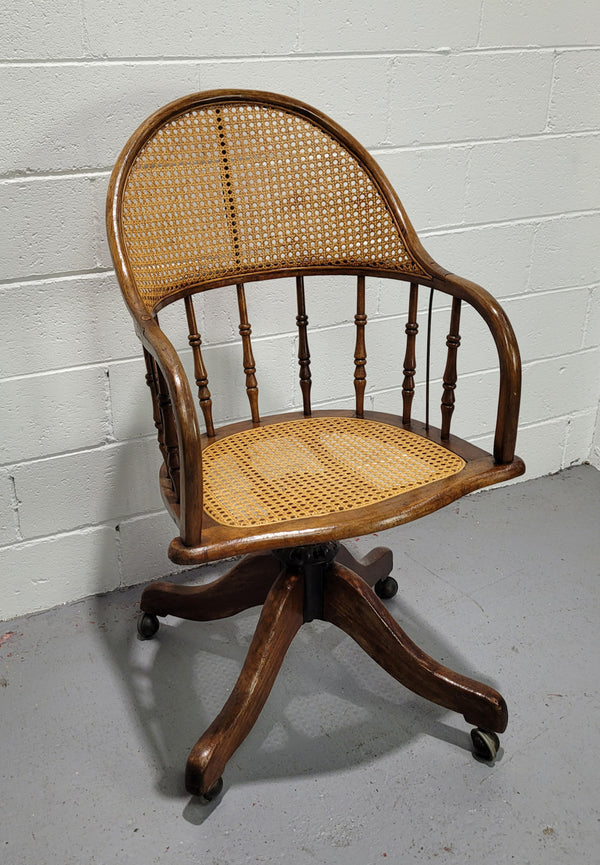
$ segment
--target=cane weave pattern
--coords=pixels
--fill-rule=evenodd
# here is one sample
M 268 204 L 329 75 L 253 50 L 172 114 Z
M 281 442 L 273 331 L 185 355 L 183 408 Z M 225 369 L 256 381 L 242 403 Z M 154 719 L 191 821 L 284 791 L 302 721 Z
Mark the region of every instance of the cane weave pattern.
M 410 274 L 424 274 L 407 249 L 385 201 L 368 173 L 346 147 L 313 122 L 286 109 L 254 103 L 234 102 L 195 108 L 168 121 L 144 144 L 130 170 L 123 196 L 122 223 L 126 248 L 138 291 L 149 310 L 174 291 L 223 277 L 238 281 L 247 273 L 275 271 L 283 267 L 357 266 L 379 268 Z
M 204 510 L 218 523 L 236 527 L 250 527 L 347 511 L 373 504 L 456 473 L 466 465 L 462 459 L 440 446 L 404 429 L 370 420 L 344 417 L 302 419 L 254 428 L 214 442 L 203 451 Z

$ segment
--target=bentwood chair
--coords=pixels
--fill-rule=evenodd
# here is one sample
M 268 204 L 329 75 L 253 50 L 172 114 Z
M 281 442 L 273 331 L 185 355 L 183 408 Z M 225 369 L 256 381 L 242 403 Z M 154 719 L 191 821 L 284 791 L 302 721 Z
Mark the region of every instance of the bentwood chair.
M 159 481 L 164 502 L 179 530 L 169 549 L 170 559 L 184 566 L 244 555 L 225 576 L 200 587 L 157 582 L 143 591 L 138 629 L 142 637 L 154 636 L 160 615 L 203 621 L 229 616 L 255 605 L 264 605 L 242 672 L 224 708 L 191 750 L 186 769 L 186 789 L 211 799 L 220 791 L 225 764 L 256 722 L 293 637 L 303 623 L 319 618 L 339 626 L 399 682 L 423 697 L 462 715 L 471 726 L 475 753 L 492 761 L 507 723 L 506 703 L 496 690 L 442 666 L 419 649 L 401 629 L 381 601 L 396 594 L 391 551 L 381 547 L 359 562 L 339 541 L 378 531 L 422 517 L 474 490 L 521 475 L 525 466 L 514 454 L 520 394 L 520 358 L 512 328 L 500 305 L 482 288 L 443 269 L 425 252 L 394 190 L 372 157 L 355 139 L 322 113 L 291 98 L 255 91 L 219 90 L 190 95 L 155 112 L 131 137 L 112 172 L 107 207 L 108 233 L 117 276 L 142 344 L 162 460 Z M 285 277 L 295 296 L 301 410 L 264 417 L 261 412 L 245 284 Z M 354 357 L 347 361 L 356 396 L 354 410 L 312 410 L 310 381 L 322 372 L 311 370 L 305 279 L 317 279 L 322 293 L 330 283 L 338 292 L 340 273 L 356 280 Z M 491 331 L 498 355 L 499 385 L 493 454 L 452 435 L 462 304 L 471 305 Z M 225 291 L 228 285 L 238 298 L 241 365 L 249 404 L 249 419 L 219 427 L 213 421 L 212 397 L 194 305 L 206 291 Z M 366 410 L 366 291 L 382 279 L 396 281 L 399 310 L 405 309 L 401 412 L 387 414 Z M 430 423 L 428 396 L 423 420 L 413 419 L 421 285 L 429 290 L 429 310 L 437 292 L 448 297 L 446 355 L 436 376 L 442 383 L 439 427 Z M 203 424 L 201 428 L 182 360 L 158 323 L 159 310 L 178 301 L 183 303 Z

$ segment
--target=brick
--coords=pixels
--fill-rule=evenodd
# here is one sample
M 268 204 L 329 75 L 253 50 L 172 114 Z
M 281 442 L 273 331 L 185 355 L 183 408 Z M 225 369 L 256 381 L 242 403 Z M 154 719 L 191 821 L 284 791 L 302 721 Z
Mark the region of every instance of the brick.
M 106 206 L 107 194 L 110 176 L 110 171 L 96 176 L 90 180 L 93 215 L 93 222 L 90 228 L 93 233 L 93 244 L 96 263 L 99 267 L 110 268 L 114 266 L 108 243 L 106 229 Z
M 293 335 L 296 331 L 296 295 L 295 280 L 291 278 L 247 283 L 245 290 L 248 312 L 248 317 L 252 330 L 252 338 L 287 333 Z M 194 299 L 197 320 L 204 346 L 215 345 L 230 342 L 239 342 L 239 313 L 235 287 L 232 286 L 198 294 Z M 161 326 L 165 327 L 164 313 L 161 313 Z M 182 306 L 178 313 L 186 318 Z M 173 315 L 178 304 L 173 304 Z M 181 345 L 185 343 L 187 337 L 185 335 Z
M 589 459 L 592 465 L 593 465 L 600 470 L 600 400 L 599 403 L 598 411 L 596 418 L 594 436 L 589 455 Z
M 568 355 L 581 349 L 588 307 L 589 291 L 585 288 L 562 291 L 556 291 L 509 300 L 505 305 L 505 309 L 510 318 L 516 333 L 524 363 L 544 357 Z
M 452 420 L 452 433 L 471 441 L 494 430 L 496 421 L 498 390 L 498 376 L 495 371 L 459 376 L 455 409 Z M 403 407 L 401 383 L 396 388 L 373 394 L 373 410 L 401 415 Z M 441 402 L 442 388 L 441 381 L 437 379 L 431 383 L 430 394 L 430 423 L 438 429 L 441 425 Z M 416 384 L 411 416 L 419 421 L 425 421 L 425 386 L 423 382 Z M 490 439 L 489 448 L 494 445 Z
M 561 54 L 556 59 L 548 122 L 549 128 L 556 132 L 580 131 L 598 129 L 600 125 L 600 101 L 597 97 L 600 89 L 600 50 L 592 51 L 574 51 Z
M 65 534 L 17 544 L 0 549 L 0 569 L 3 575 L 3 600 L 1 614 L 2 618 L 10 618 L 45 609 L 91 595 L 109 591 L 117 587 L 120 580 L 114 529 L 104 526 L 70 534 Z
M 158 482 L 159 450 L 154 440 L 144 439 L 46 459 L 14 466 L 13 472 L 20 508 L 21 529 L 24 537 L 28 539 L 106 522 L 112 522 L 123 517 L 161 509 L 162 505 Z
M 493 434 L 495 429 L 497 413 L 499 374 L 495 371 L 459 376 L 457 388 L 455 393 L 456 399 L 455 409 L 452 419 L 452 432 L 460 437 L 472 441 L 485 434 Z M 434 421 L 439 427 L 441 423 L 441 413 L 439 405 L 441 398 L 441 388 L 437 389 L 433 406 L 435 410 Z M 493 448 L 493 439 L 490 443 L 490 453 Z
M 297 364 L 293 336 L 284 336 L 276 338 L 256 340 L 252 342 L 259 392 L 259 411 L 264 415 L 287 411 L 294 404 L 297 376 Z M 250 413 L 245 387 L 241 341 L 234 344 L 207 347 L 203 352 L 213 404 L 213 419 L 218 425 L 248 418 Z M 110 381 L 114 432 L 116 439 L 123 440 L 135 436 L 154 434 L 150 396 L 144 381 L 144 369 L 142 361 L 129 361 L 112 365 L 110 369 Z M 193 374 L 192 354 L 189 350 L 180 354 L 195 400 L 198 394 Z M 199 420 L 202 415 L 198 407 Z
M 395 146 L 492 138 L 499 138 L 543 132 L 546 126 L 548 94 L 552 75 L 552 55 L 542 53 L 502 53 L 468 54 L 440 54 L 432 56 L 401 56 L 394 59 L 390 91 L 391 123 L 390 139 Z
M 350 396 L 339 399 L 331 398 L 317 404 L 318 403 L 312 402 L 313 408 L 323 409 L 348 410 L 355 410 L 355 396 Z M 303 408 L 301 395 L 299 393 L 295 406 L 296 410 L 300 411 Z M 365 395 L 365 409 L 371 409 L 370 399 L 368 395 Z
M 299 50 L 303 52 L 389 51 L 435 49 L 448 46 L 453 48 L 476 45 L 479 26 L 480 0 L 465 0 L 458 6 L 452 6 L 440 0 L 431 0 L 425 14 L 422 6 L 405 4 L 370 7 L 356 0 L 346 0 L 342 7 L 338 4 L 323 4 L 315 0 L 306 0 L 301 5 L 299 32 Z
M 595 0 L 577 0 L 570 6 L 567 14 L 564 6 L 551 0 L 539 0 L 535 3 L 523 3 L 517 0 L 484 0 L 482 16 L 480 46 L 551 46 L 600 44 L 600 11 Z
M 249 319 L 254 337 L 287 333 L 292 338 L 297 337 L 296 317 L 297 313 L 295 279 L 262 282 L 248 285 L 246 289 Z M 309 321 L 308 330 L 309 346 L 312 333 L 324 326 L 352 321 L 355 313 L 356 299 L 356 277 L 350 275 L 308 276 L 304 279 L 306 308 Z M 219 300 L 219 293 L 211 292 L 205 301 L 213 301 L 211 308 L 207 306 L 204 318 L 204 328 L 209 342 L 213 342 L 212 333 L 213 321 L 223 305 Z M 234 331 L 233 340 L 239 340 L 237 329 L 237 307 L 234 300 L 228 307 L 228 318 Z M 225 336 L 225 328 L 217 334 Z
M 355 328 L 351 325 L 334 327 L 316 331 L 310 335 L 311 368 L 312 378 L 311 398 L 314 404 L 352 396 L 353 392 Z
M 186 569 L 170 561 L 167 552 L 171 540 L 179 534 L 177 526 L 166 512 L 158 514 L 145 515 L 124 520 L 119 525 L 119 535 L 123 585 L 133 585 L 174 574 Z
M 162 309 L 159 316 L 161 327 L 164 333 L 178 351 L 189 350 L 187 319 L 184 304 L 179 300 Z M 204 341 L 202 320 L 202 305 L 206 296 L 202 293 L 194 297 L 197 323 Z M 229 293 L 234 296 L 235 288 L 229 288 Z M 141 345 L 135 355 L 141 356 Z M 129 321 L 131 327 L 134 321 Z M 207 293 L 212 296 L 214 292 Z M 217 292 L 222 297 L 223 293 Z
M 0 402 L 3 406 L 3 434 L 0 443 L 0 463 L 12 463 L 47 455 L 102 444 L 105 440 L 108 432 L 106 408 L 106 377 L 103 369 L 94 367 L 8 380 L 0 382 Z
M 53 0 L 52 4 L 42 4 L 34 0 L 23 0 L 18 4 L 7 4 L 3 10 L 3 20 L 0 32 L 0 55 L 7 59 L 49 59 L 69 57 L 81 57 L 83 53 L 83 44 L 80 5 L 69 0 Z
M 0 288 L 0 301 L 6 321 L 15 322 L 18 326 L 7 328 L 0 344 L 0 371 L 7 377 L 54 370 L 67 367 L 105 362 L 109 359 L 141 354 L 141 346 L 135 335 L 131 318 L 125 307 L 113 274 L 95 274 L 16 284 Z
M 198 71 L 194 64 L 83 64 L 44 66 L 16 66 L 0 69 L 0 80 L 7 112 L 7 121 L 0 130 L 0 172 L 51 171 L 93 168 L 111 169 L 130 135 L 150 114 L 169 101 L 197 90 Z
M 587 460 L 586 453 L 589 454 L 594 435 L 598 409 L 594 408 L 588 411 L 577 414 L 567 419 L 567 428 L 562 467 L 566 468 Z
M 537 226 L 532 253 L 530 275 L 530 289 L 588 285 L 600 281 L 600 260 L 597 254 L 597 240 L 600 233 L 600 212 L 578 216 L 565 215 L 544 221 Z
M 551 419 L 556 416 L 558 410 L 561 416 L 567 416 L 577 412 L 585 412 L 598 406 L 598 395 L 597 374 L 600 358 L 600 350 L 589 350 L 564 357 L 559 357 L 536 361 L 525 366 L 523 373 L 523 395 L 521 413 L 521 424 L 530 424 Z
M 375 316 L 399 316 L 403 319 L 402 326 L 405 324 L 407 315 L 410 284 L 403 280 L 381 279 L 378 284 L 378 298 Z M 421 323 L 419 327 L 424 328 L 423 319 L 428 307 L 429 290 L 421 285 L 419 289 L 419 302 L 418 319 Z M 435 292 L 434 299 L 435 309 L 439 306 L 449 307 L 449 300 L 447 296 Z M 370 281 L 366 281 L 368 286 Z
M 113 434 L 117 440 L 122 441 L 135 437 L 152 435 L 155 431 L 153 419 L 151 397 L 150 392 L 145 382 L 145 364 L 143 359 L 138 358 L 124 362 L 111 364 L 109 374 L 113 425 Z
M 14 542 L 18 540 L 17 529 L 17 517 L 13 505 L 13 496 L 12 483 L 8 470 L 2 469 L 0 472 L 0 546 Z
M 97 3 L 87 4 L 84 15 L 90 49 L 94 55 L 117 57 L 196 57 L 201 56 L 286 54 L 294 50 L 296 38 L 294 23 L 296 6 L 291 1 L 241 4 L 233 0 L 224 0 L 218 4 L 199 5 L 188 0 L 177 0 L 167 5 L 154 0 L 131 0 L 131 2 L 115 7 Z
M 264 415 L 287 411 L 293 403 L 299 386 L 297 382 L 297 357 L 293 338 L 284 335 L 276 338 L 253 340 L 252 346 L 256 364 L 256 374 L 259 390 L 259 411 Z M 241 342 L 232 345 L 208 347 L 205 356 L 213 402 L 214 422 L 221 424 L 249 417 L 249 405 L 246 395 Z
M 525 474 L 515 479 L 503 483 L 513 484 L 560 471 L 562 467 L 562 462 L 566 432 L 566 418 L 561 418 L 525 427 L 520 425 L 517 438 L 516 453 L 525 462 L 526 468 Z M 491 453 L 493 448 L 493 433 L 472 439 L 474 444 Z
M 469 148 L 464 146 L 376 152 L 375 157 L 400 198 L 414 227 L 419 231 L 464 223 L 465 191 L 469 153 Z
M 546 475 L 560 471 L 563 466 L 563 457 L 567 423 L 566 418 L 548 420 L 532 426 L 520 427 L 518 435 L 516 452 L 525 461 L 526 472 L 520 480 L 525 480 Z
M 508 296 L 522 293 L 526 290 L 533 238 L 536 226 L 532 223 L 526 223 L 482 226 L 429 235 L 423 232 L 421 239 L 428 252 L 444 267 L 481 285 L 500 300 Z
M 465 221 L 484 222 L 536 216 L 597 208 L 600 195 L 600 175 L 590 170 L 600 159 L 600 134 L 590 136 L 551 138 L 490 143 L 484 143 L 473 147 L 469 180 L 466 196 Z
M 405 347 L 405 327 L 407 316 L 402 313 L 396 317 L 380 321 L 372 320 L 368 323 L 366 332 L 368 389 L 383 389 L 402 385 Z M 498 368 L 498 355 L 486 324 L 476 311 L 464 303 L 461 315 L 461 332 L 462 340 L 458 355 L 459 376 L 467 373 Z M 431 380 L 441 380 L 445 368 L 447 355 L 446 342 L 450 318 L 450 305 L 447 296 L 439 296 L 433 311 L 431 329 Z M 419 328 L 416 343 L 416 382 L 423 381 L 425 377 L 427 333 L 427 304 L 429 292 L 422 288 L 420 296 L 420 310 L 417 317 Z M 392 309 L 388 298 L 387 308 Z
M 93 211 L 90 184 L 86 178 L 39 178 L 21 181 L 0 182 L 0 207 L 2 231 L 0 243 L 3 250 L 0 278 L 19 280 L 27 276 L 38 276 L 95 268 L 95 261 Z
M 245 289 L 249 321 L 252 329 L 252 340 L 267 336 L 285 336 L 293 339 L 297 333 L 296 318 L 297 313 L 295 280 L 290 278 L 247 283 Z M 202 339 L 202 351 L 226 343 L 240 343 L 239 326 L 239 314 L 235 286 L 228 286 L 223 288 L 197 294 L 193 299 L 197 323 Z M 305 277 L 306 302 L 310 329 L 327 324 L 350 320 L 354 314 L 356 279 L 350 276 L 338 276 L 322 277 Z M 178 350 L 189 350 L 187 324 L 183 304 L 176 302 L 160 312 L 161 328 Z
M 588 312 L 582 345 L 581 348 L 588 348 L 600 345 L 600 285 L 597 285 L 589 290 L 590 296 L 589 301 Z
M 245 88 L 278 92 L 306 102 L 329 116 L 357 138 L 366 147 L 378 145 L 385 141 L 388 111 L 387 88 L 381 84 L 386 81 L 390 62 L 388 58 L 373 57 L 332 58 L 320 58 L 253 59 L 202 64 L 199 68 L 200 89 L 227 88 Z

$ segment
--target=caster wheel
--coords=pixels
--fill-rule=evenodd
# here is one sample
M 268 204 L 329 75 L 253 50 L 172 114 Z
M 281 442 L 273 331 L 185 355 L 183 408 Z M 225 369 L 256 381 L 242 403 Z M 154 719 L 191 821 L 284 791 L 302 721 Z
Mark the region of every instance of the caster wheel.
M 484 730 L 480 728 L 476 728 L 471 731 L 471 736 L 475 755 L 486 761 L 493 761 L 496 757 L 500 744 L 498 736 L 494 732 Z
M 221 776 L 214 785 L 205 793 L 201 794 L 200 799 L 207 803 L 213 801 L 221 792 L 223 788 L 223 780 Z
M 159 628 L 159 621 L 157 616 L 153 614 L 141 613 L 137 620 L 137 628 L 138 634 L 142 640 L 150 639 L 155 635 Z
M 397 594 L 398 588 L 398 583 L 393 577 L 388 576 L 379 580 L 378 580 L 374 587 L 375 592 L 379 598 L 386 600 L 393 598 Z

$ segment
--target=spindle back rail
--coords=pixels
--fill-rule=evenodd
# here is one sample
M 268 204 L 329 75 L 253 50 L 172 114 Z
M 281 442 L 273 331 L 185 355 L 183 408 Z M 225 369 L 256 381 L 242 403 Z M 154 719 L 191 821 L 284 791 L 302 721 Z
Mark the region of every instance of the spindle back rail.
M 376 418 L 365 409 L 368 330 L 366 307 L 367 283 L 372 276 L 405 282 L 408 300 L 404 331 L 402 411 L 397 424 L 456 450 L 451 428 L 457 382 L 461 308 L 464 300 L 487 322 L 498 351 L 500 378 L 493 457 L 497 475 L 470 479 L 474 488 L 521 471 L 514 455 L 520 388 L 520 362 L 513 331 L 501 307 L 484 289 L 443 269 L 425 252 L 394 190 L 368 152 L 345 131 L 319 111 L 287 97 L 249 91 L 213 91 L 184 98 L 155 113 L 130 139 L 111 177 L 107 215 L 109 239 L 119 280 L 145 350 L 146 380 L 152 394 L 153 414 L 162 458 L 161 483 L 164 499 L 181 528 L 180 546 L 171 550 L 177 561 L 187 559 L 184 550 L 203 546 L 202 451 L 222 435 L 213 420 L 213 396 L 194 305 L 195 294 L 218 288 L 236 288 L 242 361 L 251 427 L 277 422 L 278 418 L 260 418 L 259 389 L 245 283 L 285 277 L 295 278 L 299 383 L 303 417 L 312 417 L 310 333 L 305 287 L 306 277 L 340 274 L 356 278 L 355 349 L 347 369 L 354 382 L 355 418 Z M 440 292 L 450 297 L 445 366 L 436 376 L 442 380 L 439 429 L 431 426 L 429 400 L 432 293 Z M 179 356 L 159 326 L 158 313 L 166 305 L 183 299 L 204 433 L 200 429 L 192 395 Z M 418 346 L 420 286 L 431 290 L 426 331 L 426 404 L 424 425 L 413 419 Z M 209 556 L 243 549 L 226 538 Z M 316 539 L 326 536 L 315 529 Z

